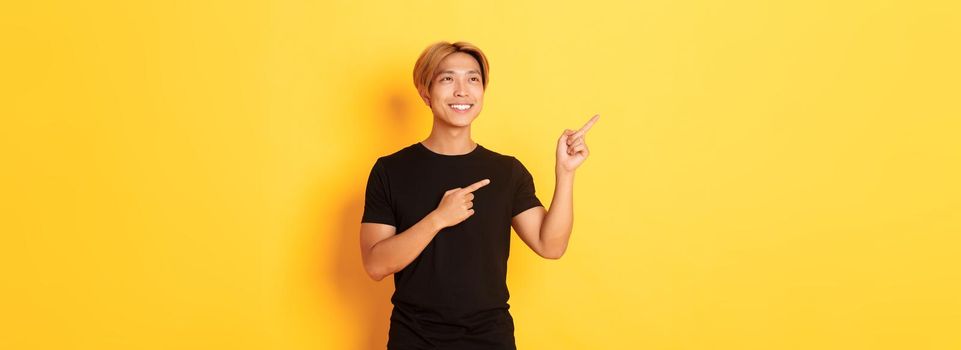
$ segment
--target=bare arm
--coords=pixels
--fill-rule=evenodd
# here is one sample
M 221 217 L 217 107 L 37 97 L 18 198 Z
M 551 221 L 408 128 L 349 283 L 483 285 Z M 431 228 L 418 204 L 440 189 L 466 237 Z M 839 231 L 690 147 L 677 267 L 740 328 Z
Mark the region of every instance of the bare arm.
M 560 173 L 556 174 L 555 188 L 551 204 L 550 209 L 547 213 L 540 231 L 540 240 L 546 256 L 559 258 L 563 255 L 567 248 L 573 225 L 573 194 L 574 172 L 568 173 Z
M 559 173 L 556 178 L 555 189 L 549 212 L 542 206 L 533 207 L 515 216 L 512 220 L 512 224 L 519 237 L 536 253 L 540 256 L 549 259 L 558 259 L 562 257 L 567 248 L 573 225 L 573 173 L 563 174 Z
M 549 212 L 540 206 L 529 209 L 515 216 L 512 220 L 512 224 L 519 236 L 531 249 L 544 258 L 553 259 L 559 259 L 566 251 L 572 231 L 573 223 L 573 187 L 575 170 L 587 157 L 589 152 L 583 137 L 600 116 L 596 115 L 577 132 L 566 130 L 558 141 L 555 188 Z
M 413 261 L 418 256 L 441 229 L 439 222 L 433 215 L 428 215 L 400 234 L 395 234 L 397 228 L 390 225 L 375 223 L 361 223 L 361 249 L 365 270 L 372 279 L 379 281 L 389 275 L 401 270 Z

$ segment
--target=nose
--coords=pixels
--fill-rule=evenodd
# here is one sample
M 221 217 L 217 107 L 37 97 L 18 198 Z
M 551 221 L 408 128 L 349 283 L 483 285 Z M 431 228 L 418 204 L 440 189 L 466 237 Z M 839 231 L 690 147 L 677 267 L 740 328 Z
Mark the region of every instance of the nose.
M 466 97 L 468 94 L 467 89 L 465 89 L 465 85 L 467 85 L 460 81 L 456 82 L 458 83 L 455 83 L 454 95 L 458 97 Z

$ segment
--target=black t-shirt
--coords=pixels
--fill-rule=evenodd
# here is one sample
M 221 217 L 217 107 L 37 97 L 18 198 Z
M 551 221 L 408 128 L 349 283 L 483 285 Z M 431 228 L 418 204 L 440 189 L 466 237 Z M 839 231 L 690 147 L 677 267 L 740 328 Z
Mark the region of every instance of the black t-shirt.
M 473 346 L 491 348 L 513 348 L 513 320 L 508 311 L 509 292 L 506 284 L 507 264 L 510 246 L 511 218 L 530 208 L 542 205 L 536 196 L 532 176 L 519 160 L 487 149 L 479 144 L 470 152 L 462 155 L 445 155 L 433 152 L 419 142 L 376 160 L 368 178 L 362 222 L 381 223 L 395 226 L 397 234 L 404 232 L 436 208 L 447 190 L 470 185 L 486 178 L 491 182 L 474 192 L 473 206 L 474 214 L 456 225 L 442 229 L 409 265 L 394 274 L 395 288 L 391 301 L 394 305 L 388 347 L 405 345 L 426 347 L 446 345 L 463 349 Z

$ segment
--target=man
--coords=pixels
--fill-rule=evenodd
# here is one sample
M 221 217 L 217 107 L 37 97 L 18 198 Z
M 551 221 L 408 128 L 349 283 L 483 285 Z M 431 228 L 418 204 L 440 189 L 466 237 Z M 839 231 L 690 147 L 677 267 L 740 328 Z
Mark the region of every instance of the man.
M 433 112 L 433 125 L 430 135 L 424 140 L 377 159 L 368 178 L 360 238 L 362 258 L 367 273 L 376 281 L 394 273 L 395 291 L 391 299 L 394 306 L 390 319 L 388 349 L 516 349 L 513 320 L 509 312 L 506 277 L 511 225 L 526 245 L 543 258 L 558 259 L 565 253 L 572 228 L 573 214 L 572 192 L 575 170 L 589 155 L 584 135 L 599 118 L 596 114 L 579 131 L 565 130 L 558 140 L 555 165 L 556 185 L 550 211 L 545 210 L 536 195 L 532 176 L 518 159 L 489 150 L 471 139 L 471 125 L 480 113 L 489 76 L 487 57 L 475 46 L 465 42 L 438 42 L 425 49 L 415 64 L 414 82 L 420 96 Z

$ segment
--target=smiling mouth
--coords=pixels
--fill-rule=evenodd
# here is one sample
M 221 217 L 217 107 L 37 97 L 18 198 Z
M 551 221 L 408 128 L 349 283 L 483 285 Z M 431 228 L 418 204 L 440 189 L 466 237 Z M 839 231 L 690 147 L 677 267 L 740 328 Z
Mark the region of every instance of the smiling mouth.
M 449 107 L 457 111 L 466 111 L 473 107 L 473 104 L 449 104 Z

